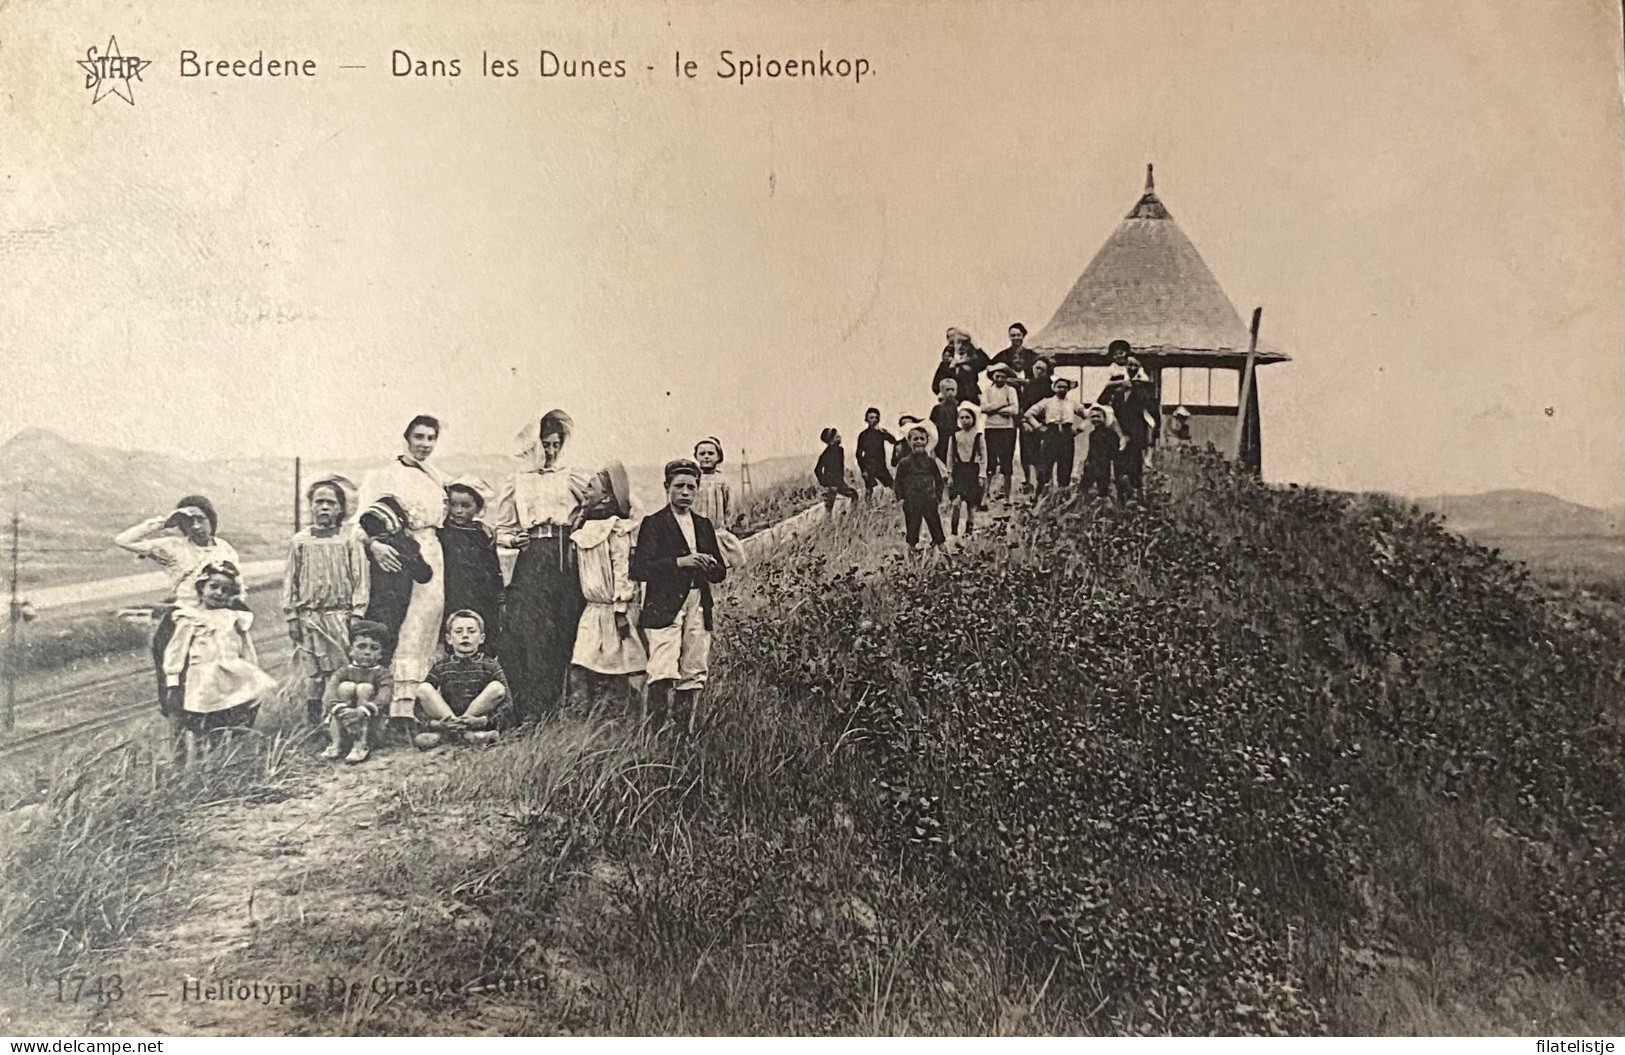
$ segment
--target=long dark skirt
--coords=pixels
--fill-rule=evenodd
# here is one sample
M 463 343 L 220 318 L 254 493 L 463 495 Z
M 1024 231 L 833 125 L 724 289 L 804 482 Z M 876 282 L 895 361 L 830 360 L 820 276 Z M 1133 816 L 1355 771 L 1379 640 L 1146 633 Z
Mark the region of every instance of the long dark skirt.
M 570 660 L 584 603 L 574 547 L 567 538 L 533 539 L 518 556 L 506 598 L 503 639 L 500 649 L 501 662 L 514 695 L 518 720 L 531 721 L 556 714 L 565 696 Z
M 154 627 L 151 645 L 151 654 L 156 678 L 157 696 L 160 711 L 168 717 L 169 711 L 166 702 L 166 676 L 164 670 L 165 653 L 174 633 L 174 625 L 173 616 L 175 609 L 171 604 L 153 609 Z

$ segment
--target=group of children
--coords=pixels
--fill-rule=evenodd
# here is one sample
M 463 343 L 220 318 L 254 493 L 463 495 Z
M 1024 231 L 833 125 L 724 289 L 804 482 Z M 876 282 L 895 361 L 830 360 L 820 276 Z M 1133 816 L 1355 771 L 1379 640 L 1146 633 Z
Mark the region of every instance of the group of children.
M 479 520 L 487 505 L 484 483 L 468 477 L 446 484 L 446 523 L 436 531 L 444 554 L 442 648 L 412 693 L 410 714 L 401 713 L 391 660 L 415 587 L 435 575 L 408 527 L 401 501 L 386 495 L 367 506 L 349 526 L 356 488 L 342 476 L 326 476 L 305 491 L 311 524 L 291 539 L 281 598 L 308 721 L 326 731 L 325 758 L 364 763 L 392 721 L 422 751 L 449 741 L 486 744 L 517 720 L 514 696 L 496 647 L 505 586 L 493 532 Z M 625 469 L 614 461 L 580 487 L 570 538 L 584 602 L 571 652 L 570 694 L 589 710 L 630 705 L 647 691 L 647 716 L 658 725 L 691 723 L 697 698 L 706 681 L 713 608 L 711 589 L 744 554 L 736 538 L 722 527 L 734 512 L 731 492 L 718 470 L 724 459 L 721 442 L 710 436 L 696 444 L 693 459 L 678 459 L 665 466 L 666 506 L 650 517 L 634 520 Z M 189 495 L 168 518 L 155 518 L 118 536 L 119 545 L 159 563 L 169 574 L 174 598 L 157 612 L 153 654 L 160 681 L 160 703 L 182 755 L 224 729 L 252 727 L 260 705 L 276 691 L 276 681 L 259 666 L 235 550 L 214 536 L 217 520 L 207 499 Z M 373 557 L 372 542 L 389 547 L 391 568 Z
M 932 385 L 938 399 L 927 418 L 902 414 L 896 434 L 881 427 L 880 410 L 870 407 L 856 444 L 856 463 L 869 501 L 878 486 L 893 490 L 903 506 L 906 542 L 917 548 L 923 526 L 936 546 L 945 543 L 940 508 L 946 496 L 952 534 L 973 531 L 976 512 L 987 512 L 989 499 L 1009 502 L 1014 493 L 1016 453 L 1019 444 L 1023 492 L 1039 494 L 1072 484 L 1079 433 L 1085 434 L 1080 487 L 1105 498 L 1115 483 L 1119 500 L 1139 497 L 1143 462 L 1161 424 L 1153 384 L 1126 341 L 1113 341 L 1109 349 L 1114 371 L 1094 404 L 1078 400 L 1072 379 L 1054 373 L 1051 361 L 1024 348 L 1026 329 L 1019 321 L 1009 328 L 1010 346 L 991 358 L 979 350 L 966 332 L 952 328 Z M 825 446 L 814 472 L 829 512 L 840 496 L 857 499 L 844 474 L 845 455 L 838 429 L 826 428 L 820 437 Z M 1189 442 L 1188 411 L 1176 409 L 1173 437 Z

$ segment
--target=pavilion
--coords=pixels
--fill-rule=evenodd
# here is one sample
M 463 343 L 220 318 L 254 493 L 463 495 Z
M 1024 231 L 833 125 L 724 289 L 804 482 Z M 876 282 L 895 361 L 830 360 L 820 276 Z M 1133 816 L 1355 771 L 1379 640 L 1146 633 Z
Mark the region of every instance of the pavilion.
M 1107 346 L 1117 338 L 1130 342 L 1134 354 L 1155 381 L 1165 420 L 1179 405 L 1189 410 L 1193 441 L 1231 453 L 1235 448 L 1242 373 L 1248 356 L 1251 333 L 1190 240 L 1184 235 L 1155 191 L 1152 167 L 1148 164 L 1144 194 L 1090 262 L 1046 327 L 1027 343 L 1031 349 L 1052 359 L 1059 366 L 1080 367 L 1083 399 L 1093 399 L 1108 363 Z M 1249 388 L 1240 459 L 1256 471 L 1261 463 L 1260 415 L 1256 380 Z M 1254 367 L 1288 361 L 1290 356 L 1261 343 L 1254 357 Z

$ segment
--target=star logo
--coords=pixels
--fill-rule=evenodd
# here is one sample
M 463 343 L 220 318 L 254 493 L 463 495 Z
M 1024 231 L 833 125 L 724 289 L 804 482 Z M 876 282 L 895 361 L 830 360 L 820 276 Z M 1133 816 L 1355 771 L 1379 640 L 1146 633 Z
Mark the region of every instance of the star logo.
M 110 37 L 108 45 L 101 54 L 94 45 L 87 50 L 85 58 L 77 63 L 85 72 L 85 88 L 94 91 L 93 104 L 110 94 L 117 96 L 134 106 L 132 81 L 141 80 L 141 72 L 152 63 L 137 56 L 122 56 L 115 37 Z

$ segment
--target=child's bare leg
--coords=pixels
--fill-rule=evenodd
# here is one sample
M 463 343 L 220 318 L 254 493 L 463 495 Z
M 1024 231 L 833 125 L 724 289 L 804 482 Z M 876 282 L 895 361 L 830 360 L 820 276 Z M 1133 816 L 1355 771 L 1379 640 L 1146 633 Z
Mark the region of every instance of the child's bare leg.
M 344 707 L 335 707 L 328 717 L 326 726 L 329 743 L 322 753 L 322 757 L 331 760 L 338 759 L 343 751 L 342 745 L 345 739 L 342 713 Z
M 343 751 L 342 744 L 346 740 L 341 713 L 356 705 L 360 687 L 356 683 L 345 681 L 338 684 L 334 691 L 335 704 L 327 722 L 329 745 L 322 753 L 323 758 L 337 759 Z M 364 686 L 370 690 L 371 686 Z
M 463 717 L 470 719 L 486 719 L 498 709 L 507 698 L 507 694 L 500 682 L 492 681 L 486 685 L 470 704 Z M 490 723 L 486 722 L 476 726 L 483 729 Z
M 370 753 L 370 736 L 373 717 L 366 708 L 356 708 L 356 715 L 357 724 L 354 741 L 345 761 L 352 764 L 366 761 Z
M 431 684 L 424 682 L 417 686 L 416 701 L 431 723 L 438 723 L 455 717 L 455 713 L 442 696 Z

